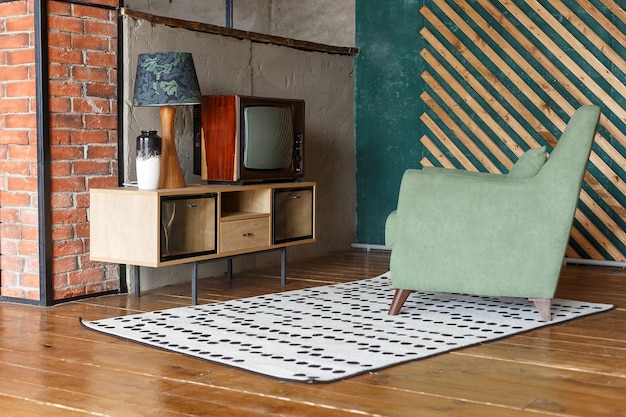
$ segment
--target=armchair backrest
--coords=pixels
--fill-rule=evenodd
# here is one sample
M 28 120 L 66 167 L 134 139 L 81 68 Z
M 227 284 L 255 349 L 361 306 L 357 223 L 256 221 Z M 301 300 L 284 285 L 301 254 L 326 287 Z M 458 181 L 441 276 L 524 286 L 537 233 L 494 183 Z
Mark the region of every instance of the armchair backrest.
M 551 219 L 549 223 L 550 233 L 562 246 L 560 250 L 564 252 L 571 229 L 579 199 L 582 183 L 586 170 L 600 115 L 600 108 L 594 104 L 581 107 L 573 114 L 559 140 L 545 164 L 536 176 L 536 180 L 540 183 L 543 190 L 545 208 L 551 213 L 544 213 Z
M 556 177 L 571 184 L 574 189 L 579 190 L 585 173 L 600 115 L 600 110 L 599 106 L 593 105 L 587 105 L 581 107 L 573 114 L 553 151 L 551 152 L 547 162 L 541 170 L 538 175 L 543 176 L 550 176 L 552 180 Z

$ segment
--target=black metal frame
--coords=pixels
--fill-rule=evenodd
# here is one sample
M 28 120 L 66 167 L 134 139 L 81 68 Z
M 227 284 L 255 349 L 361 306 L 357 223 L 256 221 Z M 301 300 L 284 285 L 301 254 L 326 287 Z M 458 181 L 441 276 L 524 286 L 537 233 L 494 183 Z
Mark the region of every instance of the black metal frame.
M 48 0 L 34 0 L 35 36 L 36 106 L 37 152 L 38 230 L 39 260 L 40 293 L 39 306 L 50 306 L 60 302 L 65 302 L 70 300 L 54 300 L 52 272 L 52 240 L 50 167 L 51 163 L 51 154 L 49 137 L 50 123 L 48 53 Z M 121 25 L 121 17 L 118 12 L 117 57 L 118 87 L 118 104 L 123 90 L 123 75 L 119 70 L 122 66 L 123 61 L 120 53 L 123 49 L 123 41 Z M 123 115 L 118 111 L 118 184 L 123 182 L 123 157 L 120 156 L 124 141 L 123 129 Z M 57 0 L 63 2 L 117 11 L 123 6 L 123 0 L 119 1 L 118 6 L 102 5 L 80 0 Z M 120 269 L 120 291 L 127 292 L 125 271 Z M 10 300 L 32 304 L 31 300 L 12 299 Z M 14 0 L 0 0 L 0 2 L 6 2 Z M 94 296 L 103 294 L 92 294 Z

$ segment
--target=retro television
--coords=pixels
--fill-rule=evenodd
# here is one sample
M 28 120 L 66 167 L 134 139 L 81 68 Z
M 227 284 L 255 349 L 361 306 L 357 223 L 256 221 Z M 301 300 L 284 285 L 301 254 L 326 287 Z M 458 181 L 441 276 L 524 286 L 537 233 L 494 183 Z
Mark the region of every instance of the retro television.
M 209 183 L 244 183 L 286 181 L 297 181 L 304 175 L 304 116 L 305 104 L 303 100 L 234 95 L 224 96 L 203 96 L 200 108 L 200 130 L 198 151 L 201 177 Z

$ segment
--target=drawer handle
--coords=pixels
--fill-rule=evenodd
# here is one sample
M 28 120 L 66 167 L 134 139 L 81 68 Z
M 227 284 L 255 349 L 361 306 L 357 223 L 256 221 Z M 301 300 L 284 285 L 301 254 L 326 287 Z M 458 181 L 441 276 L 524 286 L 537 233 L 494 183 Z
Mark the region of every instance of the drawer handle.
M 186 204 L 187 209 L 188 208 L 192 208 L 197 207 L 197 204 L 193 203 L 190 203 Z
M 247 237 L 249 237 L 253 236 L 253 233 L 249 232 L 246 232 L 242 234 L 242 236 Z
M 298 195 L 290 195 L 289 198 L 292 199 L 297 199 L 302 198 Z

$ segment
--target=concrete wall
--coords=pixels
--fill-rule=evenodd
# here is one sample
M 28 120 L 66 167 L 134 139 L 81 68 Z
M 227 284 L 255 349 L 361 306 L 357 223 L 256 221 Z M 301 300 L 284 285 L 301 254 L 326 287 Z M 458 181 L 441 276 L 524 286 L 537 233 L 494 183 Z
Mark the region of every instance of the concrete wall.
M 148 107 L 133 108 L 130 104 L 138 53 L 174 50 L 192 52 L 202 94 L 238 94 L 298 98 L 306 100 L 305 165 L 305 181 L 318 181 L 317 229 L 318 243 L 288 249 L 288 260 L 319 255 L 348 247 L 354 240 L 355 214 L 354 96 L 353 91 L 353 56 L 308 52 L 282 46 L 261 43 L 158 25 L 125 17 L 126 49 L 124 53 L 125 84 L 126 92 L 119 111 L 126 116 L 125 179 L 135 180 L 135 139 L 142 129 L 160 130 L 160 123 L 157 109 Z M 187 183 L 201 181 L 192 174 L 192 125 L 191 110 L 182 107 L 177 112 L 175 127 L 178 153 Z M 188 282 L 191 275 L 190 264 L 158 269 L 142 268 L 142 288 L 147 289 L 177 282 Z M 235 260 L 235 271 L 263 264 L 280 262 L 277 253 L 242 257 Z M 201 265 L 200 277 L 224 274 L 226 263 L 218 261 Z
M 233 0 L 233 28 L 335 46 L 347 46 L 351 47 L 355 45 L 355 0 L 317 0 L 305 1 L 283 0 Z M 125 4 L 127 8 L 157 15 L 221 26 L 226 26 L 226 0 L 126 0 Z

